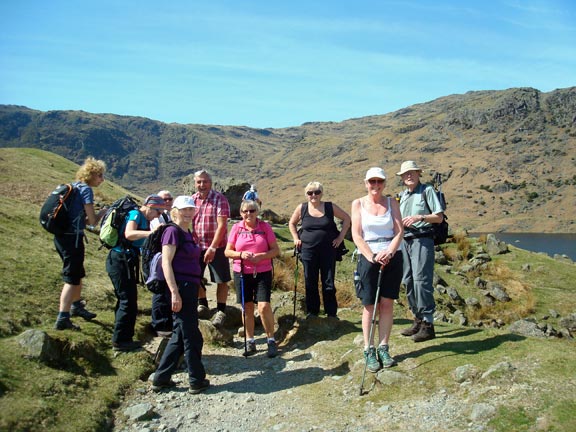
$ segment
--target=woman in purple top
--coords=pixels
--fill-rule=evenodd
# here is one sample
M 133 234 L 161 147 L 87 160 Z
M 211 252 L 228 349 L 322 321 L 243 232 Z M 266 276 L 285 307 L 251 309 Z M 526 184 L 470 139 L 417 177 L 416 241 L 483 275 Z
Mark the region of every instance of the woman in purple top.
M 183 353 L 189 376 L 189 392 L 195 394 L 206 390 L 210 385 L 201 360 L 203 344 L 203 338 L 199 329 L 197 308 L 198 300 L 198 290 L 201 279 L 200 256 L 201 249 L 194 242 L 190 228 L 195 212 L 194 200 L 188 196 L 178 196 L 174 201 L 170 215 L 175 225 L 171 225 L 166 228 L 162 236 L 162 268 L 171 296 L 171 305 L 173 313 L 173 332 L 164 352 L 154 376 L 152 387 L 154 391 L 176 386 L 171 377 L 176 368 Z

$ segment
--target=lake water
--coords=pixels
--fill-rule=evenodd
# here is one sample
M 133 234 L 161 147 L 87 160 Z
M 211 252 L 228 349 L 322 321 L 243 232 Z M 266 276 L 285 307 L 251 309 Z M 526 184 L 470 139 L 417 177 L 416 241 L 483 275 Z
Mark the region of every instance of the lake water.
M 543 252 L 551 256 L 555 254 L 563 254 L 568 256 L 574 261 L 576 261 L 576 234 L 560 234 L 522 233 L 493 233 L 499 240 L 519 248 L 534 252 Z M 470 236 L 477 237 L 482 233 L 474 233 Z

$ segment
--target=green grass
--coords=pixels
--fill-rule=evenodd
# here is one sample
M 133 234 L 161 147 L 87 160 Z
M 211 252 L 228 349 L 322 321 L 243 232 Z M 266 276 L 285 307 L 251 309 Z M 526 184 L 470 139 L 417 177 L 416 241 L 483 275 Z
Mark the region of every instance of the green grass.
M 109 431 L 114 409 L 127 389 L 154 369 L 152 361 L 146 352 L 115 356 L 110 349 L 115 299 L 104 265 L 107 250 L 98 250 L 99 240 L 90 233 L 85 263 L 87 272 L 82 293 L 99 317 L 93 322 L 80 322 L 83 332 L 53 331 L 62 283 L 60 277 L 61 263 L 52 243 L 52 236 L 42 230 L 37 220 L 40 204 L 55 185 L 72 179 L 77 167 L 60 157 L 36 150 L 0 149 L 0 240 L 4 246 L 0 251 L 0 339 L 0 430 L 27 431 Z M 528 339 L 499 330 L 470 328 L 438 323 L 439 338 L 417 347 L 409 339 L 393 334 L 393 354 L 401 358 L 409 373 L 414 376 L 414 386 L 396 385 L 384 392 L 373 392 L 363 400 L 381 401 L 393 393 L 395 400 L 410 400 L 416 390 L 421 395 L 444 387 L 452 392 L 460 391 L 450 375 L 458 365 L 472 363 L 483 370 L 506 358 L 519 367 L 516 380 L 534 389 L 529 400 L 521 400 L 514 406 L 502 407 L 490 425 L 495 431 L 532 430 L 536 418 L 542 417 L 551 430 L 574 430 L 574 343 L 561 340 Z M 508 270 L 492 275 L 520 284 L 534 300 L 534 313 L 539 318 L 553 308 L 563 315 L 576 310 L 573 282 L 576 278 L 576 266 L 511 247 L 511 253 L 495 257 L 494 265 Z M 333 355 L 340 361 L 354 362 L 353 353 L 341 360 L 342 353 L 355 348 L 353 341 L 360 332 L 360 305 L 354 294 L 352 280 L 354 264 L 349 260 L 354 244 L 346 242 L 351 253 L 338 265 L 336 283 L 340 304 L 351 309 L 342 312 L 348 327 L 335 346 L 322 355 Z M 46 364 L 24 359 L 16 337 L 28 328 L 44 330 L 64 346 L 67 356 L 59 364 Z M 292 241 L 287 226 L 275 226 L 283 257 L 275 260 L 276 285 L 288 291 L 293 289 L 295 260 L 292 256 Z M 139 293 L 139 314 L 136 331 L 138 339 L 144 340 L 150 313 L 150 294 L 143 288 Z M 438 268 L 443 277 L 465 297 L 473 293 L 472 278 L 466 282 L 460 277 Z M 98 189 L 97 199 L 107 202 L 125 194 L 124 190 L 108 182 Z M 408 323 L 406 309 L 397 305 L 395 332 Z M 512 384 L 504 377 L 491 377 L 493 387 L 506 391 Z M 303 272 L 300 264 L 298 290 L 303 293 Z M 322 392 L 323 382 L 312 385 L 310 391 Z M 308 337 L 322 339 L 324 335 L 311 331 Z M 521 269 L 524 263 L 531 263 L 531 270 L 527 272 Z M 516 303 L 512 302 L 505 307 L 514 309 Z M 444 248 L 456 248 L 453 243 Z

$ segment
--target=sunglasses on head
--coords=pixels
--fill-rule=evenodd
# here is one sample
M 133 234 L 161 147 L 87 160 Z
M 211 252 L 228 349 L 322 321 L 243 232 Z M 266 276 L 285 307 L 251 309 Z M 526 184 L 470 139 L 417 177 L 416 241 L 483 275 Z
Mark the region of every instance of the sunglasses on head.
M 240 211 L 245 214 L 247 213 L 251 213 L 249 214 L 256 212 L 256 210 L 254 209 L 247 209 Z
M 385 182 L 383 181 L 385 180 L 377 178 L 379 179 L 370 179 L 368 180 L 370 184 L 381 184 Z
M 323 192 L 319 190 L 315 190 L 313 191 L 308 191 L 305 193 L 309 196 L 315 195 L 319 195 Z

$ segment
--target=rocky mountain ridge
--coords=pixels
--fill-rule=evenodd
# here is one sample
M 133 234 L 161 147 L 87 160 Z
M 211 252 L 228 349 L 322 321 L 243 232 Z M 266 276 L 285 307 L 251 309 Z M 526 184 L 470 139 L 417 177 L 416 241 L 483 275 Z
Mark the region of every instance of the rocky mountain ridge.
M 256 183 L 265 207 L 288 217 L 296 205 L 303 200 L 303 188 L 309 181 L 316 180 L 325 185 L 325 199 L 334 201 L 348 209 L 352 200 L 364 193 L 363 176 L 368 167 L 378 165 L 384 168 L 389 177 L 387 192 L 395 195 L 402 187 L 394 175 L 403 160 L 414 159 L 425 168 L 424 180 L 429 180 L 434 172 L 442 173 L 451 225 L 455 228 L 479 232 L 509 231 L 524 232 L 576 232 L 572 213 L 576 203 L 576 86 L 546 93 L 530 88 L 518 88 L 499 91 L 480 91 L 448 96 L 386 114 L 347 120 L 342 122 L 306 123 L 300 126 L 277 129 L 256 129 L 238 126 L 168 124 L 144 118 L 72 111 L 40 112 L 23 107 L 0 105 L 0 147 L 34 147 L 51 151 L 79 163 L 88 155 L 104 159 L 108 164 L 110 176 L 123 186 L 143 194 L 166 187 L 185 193 L 186 177 L 201 167 L 209 170 L 220 184 Z

